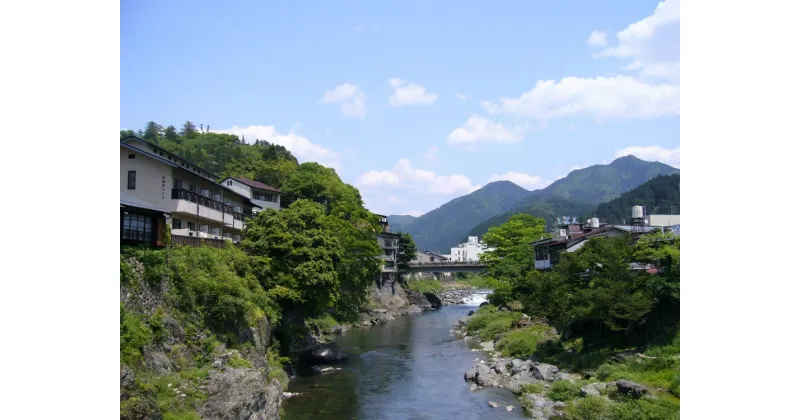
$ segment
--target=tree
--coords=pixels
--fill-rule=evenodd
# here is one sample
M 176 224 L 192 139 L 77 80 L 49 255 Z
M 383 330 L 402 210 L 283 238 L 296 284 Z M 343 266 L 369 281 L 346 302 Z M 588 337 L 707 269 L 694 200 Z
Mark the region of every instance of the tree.
M 163 130 L 162 126 L 150 120 L 147 124 L 144 134 L 144 139 L 153 142 L 157 142 L 160 135 Z
M 398 267 L 401 269 L 407 268 L 410 261 L 416 257 L 417 249 L 411 233 L 399 232 L 400 237 L 398 244 L 399 253 L 397 257 Z
M 132 130 L 121 130 L 120 133 L 120 138 L 121 140 L 128 137 L 136 136 L 136 132 L 135 132 Z
M 181 132 L 181 135 L 187 138 L 192 138 L 196 137 L 198 133 L 196 127 L 191 121 L 187 121 L 183 124 L 183 128 Z
M 268 257 L 271 262 L 271 268 L 260 281 L 271 289 L 275 288 L 272 297 L 284 305 L 297 305 L 303 308 L 307 314 L 315 315 L 334 306 L 339 297 L 339 277 L 335 269 L 343 256 L 340 239 L 331 233 L 322 206 L 307 200 L 298 200 L 286 209 L 281 211 L 269 209 L 261 212 L 248 224 L 247 233 L 242 245 L 246 252 L 254 256 Z
M 527 272 L 533 269 L 533 255 L 530 243 L 540 239 L 546 232 L 546 225 L 544 220 L 527 214 L 516 214 L 505 223 L 499 226 L 491 227 L 483 237 L 483 241 L 490 247 L 496 248 L 495 250 L 481 254 L 480 260 L 488 266 L 486 272 L 489 278 L 508 284 L 521 280 Z
M 170 141 L 177 142 L 179 141 L 179 137 L 175 127 L 173 125 L 169 125 L 165 130 L 164 135 L 165 138 Z

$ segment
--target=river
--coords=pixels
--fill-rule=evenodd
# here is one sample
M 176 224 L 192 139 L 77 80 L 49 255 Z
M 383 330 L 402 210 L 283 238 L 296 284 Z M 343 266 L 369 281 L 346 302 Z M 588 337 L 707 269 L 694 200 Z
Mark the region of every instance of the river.
M 485 300 L 485 292 L 473 296 L 467 304 L 450 306 L 418 315 L 402 316 L 386 324 L 370 328 L 350 330 L 337 339 L 337 343 L 350 355 L 350 359 L 338 365 L 342 370 L 321 375 L 305 375 L 302 368 L 299 376 L 291 381 L 287 391 L 302 393 L 284 401 L 285 419 L 498 419 L 524 418 L 520 404 L 512 393 L 503 389 L 489 388 L 471 392 L 463 377 L 478 357 L 487 359 L 485 352 L 471 351 L 466 342 L 453 336 L 450 331 L 459 320 Z M 488 401 L 497 402 L 498 408 L 490 408 Z M 513 404 L 514 410 L 508 413 L 505 408 Z

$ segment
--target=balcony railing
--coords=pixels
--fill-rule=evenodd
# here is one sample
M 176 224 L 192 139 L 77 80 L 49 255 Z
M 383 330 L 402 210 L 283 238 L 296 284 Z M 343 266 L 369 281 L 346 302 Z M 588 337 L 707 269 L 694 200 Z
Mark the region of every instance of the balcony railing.
M 203 206 L 228 214 L 232 214 L 234 219 L 244 222 L 244 213 L 234 211 L 233 206 L 213 199 L 189 190 L 183 189 L 172 189 L 172 199 L 180 199 L 189 201 L 194 203 L 198 203 Z

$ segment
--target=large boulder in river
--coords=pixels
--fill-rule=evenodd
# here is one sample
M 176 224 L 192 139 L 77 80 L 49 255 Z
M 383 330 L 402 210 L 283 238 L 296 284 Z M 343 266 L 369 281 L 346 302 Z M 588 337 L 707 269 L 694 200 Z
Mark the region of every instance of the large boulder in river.
M 222 371 L 216 371 L 211 375 L 207 387 L 208 397 L 200 410 L 201 417 L 205 419 L 226 420 L 264 420 L 279 419 L 279 413 L 282 396 L 282 388 L 279 382 L 273 379 L 269 384 L 260 370 L 249 368 L 239 368 Z
M 432 309 L 432 306 L 429 300 L 421 293 L 417 291 L 410 289 L 406 289 L 405 293 L 410 304 L 419 308 L 423 309 Z
M 435 308 L 439 308 L 442 306 L 442 302 L 440 298 L 438 296 L 431 292 L 424 292 L 423 294 L 425 297 L 430 303 L 432 308 L 437 309 Z
M 476 363 L 465 375 L 465 380 L 472 380 L 479 385 L 485 387 L 499 387 L 502 376 L 497 374 L 494 370 L 484 363 Z
M 335 343 L 325 343 L 313 348 L 304 355 L 304 359 L 308 360 L 315 363 L 328 363 L 346 360 L 349 356 Z

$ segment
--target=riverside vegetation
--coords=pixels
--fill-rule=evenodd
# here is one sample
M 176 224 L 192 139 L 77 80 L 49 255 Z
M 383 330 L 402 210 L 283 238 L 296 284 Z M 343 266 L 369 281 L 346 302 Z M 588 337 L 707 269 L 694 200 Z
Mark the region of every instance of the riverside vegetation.
M 151 122 L 139 135 L 206 169 L 227 176 L 245 176 L 282 188 L 282 211 L 266 209 L 248 222 L 246 237 L 241 245 L 218 249 L 207 247 L 168 247 L 159 250 L 122 246 L 120 256 L 120 419 L 278 418 L 282 396 L 288 377 L 284 369 L 289 358 L 319 346 L 338 325 L 360 325 L 366 312 L 374 305 L 375 279 L 381 268 L 375 234 L 380 231 L 377 217 L 365 209 L 358 190 L 342 181 L 334 170 L 312 162 L 300 164 L 285 148 L 258 140 L 249 145 L 236 136 L 210 132 L 187 122 L 181 131 Z M 402 248 L 416 252 L 411 235 L 404 235 Z M 121 131 L 121 138 L 136 134 Z M 169 228 L 164 239 L 169 242 Z
M 505 387 L 518 394 L 527 411 L 537 419 L 560 413 L 568 419 L 678 419 L 680 410 L 680 341 L 679 337 L 680 239 L 670 234 L 643 235 L 634 245 L 629 238 L 594 238 L 574 253 L 562 254 L 560 263 L 549 273 L 533 270 L 528 244 L 544 235 L 544 220 L 521 214 L 512 216 L 506 224 L 490 228 L 483 240 L 498 250 L 483 256 L 494 292 L 489 297 L 490 304 L 482 307 L 455 330 L 480 342 L 483 348 L 494 352 L 491 360 L 479 362 L 464 376 L 479 385 Z M 658 275 L 629 269 L 631 262 L 652 264 L 660 269 Z

